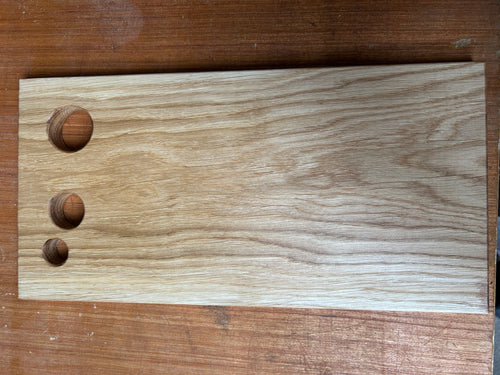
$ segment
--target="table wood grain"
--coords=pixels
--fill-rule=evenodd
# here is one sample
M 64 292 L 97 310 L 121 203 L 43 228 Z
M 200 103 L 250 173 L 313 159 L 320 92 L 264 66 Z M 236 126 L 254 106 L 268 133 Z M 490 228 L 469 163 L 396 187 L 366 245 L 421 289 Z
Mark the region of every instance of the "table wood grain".
M 386 2 L 314 1 L 175 2 L 154 0 L 148 1 L 51 2 L 47 1 L 1 2 L 0 8 L 0 171 L 0 364 L 3 372 L 20 374 L 117 373 L 303 373 L 322 374 L 345 373 L 491 373 L 494 294 L 494 260 L 496 235 L 498 166 L 497 161 L 499 74 L 498 4 L 494 1 L 390 1 Z M 22 301 L 17 298 L 17 157 L 18 79 L 34 77 L 220 70 L 453 61 L 486 62 L 488 192 L 489 314 L 457 314 L 228 307 L 206 307 L 79 302 Z

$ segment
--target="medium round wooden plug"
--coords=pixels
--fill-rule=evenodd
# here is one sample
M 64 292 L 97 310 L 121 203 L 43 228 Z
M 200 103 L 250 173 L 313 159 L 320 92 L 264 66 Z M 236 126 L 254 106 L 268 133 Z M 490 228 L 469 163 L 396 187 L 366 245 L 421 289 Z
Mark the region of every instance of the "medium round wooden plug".
M 55 110 L 50 117 L 47 123 L 47 132 L 49 140 L 54 146 L 63 151 L 70 152 L 74 152 L 83 148 L 90 141 L 93 131 L 93 121 L 88 111 L 78 106 L 68 105 Z
M 51 218 L 56 225 L 64 229 L 71 229 L 77 227 L 82 222 L 85 212 L 84 204 L 81 198 L 75 193 L 60 193 L 52 198 L 49 203 L 49 210 Z
M 65 263 L 68 258 L 69 254 L 69 250 L 67 244 L 63 240 L 55 238 L 56 239 L 50 239 L 45 242 L 42 247 L 42 257 L 49 263 L 55 266 L 60 266 Z

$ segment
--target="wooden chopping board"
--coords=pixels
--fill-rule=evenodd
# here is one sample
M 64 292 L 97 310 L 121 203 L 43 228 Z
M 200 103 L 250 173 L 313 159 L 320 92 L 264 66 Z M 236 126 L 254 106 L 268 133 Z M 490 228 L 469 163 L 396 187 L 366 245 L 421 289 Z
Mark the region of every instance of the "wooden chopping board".
M 19 298 L 33 299 L 78 300 L 181 304 L 234 305 L 468 312 L 487 313 L 486 157 L 484 79 L 484 64 L 450 63 L 389 66 L 114 76 L 29 79 L 20 81 L 19 116 Z M 54 110 L 60 108 L 56 115 L 69 108 L 81 108 L 92 117 L 93 132 L 89 142 L 80 151 L 62 151 L 48 141 L 47 120 L 54 122 Z M 54 198 L 75 194 L 82 200 L 86 213 L 78 226 L 64 229 L 54 218 Z M 40 250 L 49 239 L 65 241 L 69 256 L 62 266 L 51 264 Z

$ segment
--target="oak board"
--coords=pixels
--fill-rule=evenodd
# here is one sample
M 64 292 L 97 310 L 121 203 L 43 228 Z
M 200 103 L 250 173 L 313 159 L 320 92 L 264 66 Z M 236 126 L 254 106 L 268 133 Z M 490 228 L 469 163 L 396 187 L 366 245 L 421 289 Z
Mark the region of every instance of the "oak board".
M 487 313 L 486 156 L 484 78 L 483 64 L 450 63 L 368 67 L 331 68 L 31 79 L 20 81 L 19 122 L 19 298 L 183 304 L 340 308 Z M 77 153 L 62 153 L 47 141 L 46 122 L 54 108 L 70 104 L 87 109 L 94 119 L 94 133 L 89 144 Z M 83 199 L 86 213 L 82 223 L 73 230 L 59 229 L 49 218 L 47 206 L 50 198 L 61 192 L 75 192 Z M 40 247 L 48 238 L 63 238 L 70 250 L 69 260 L 61 267 L 52 267 L 40 255 Z

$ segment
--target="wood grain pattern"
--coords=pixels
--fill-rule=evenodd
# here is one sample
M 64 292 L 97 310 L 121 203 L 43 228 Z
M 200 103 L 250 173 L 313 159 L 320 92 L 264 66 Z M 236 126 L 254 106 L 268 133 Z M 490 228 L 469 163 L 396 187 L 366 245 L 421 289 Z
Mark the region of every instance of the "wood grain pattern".
M 21 80 L 20 85 L 19 170 L 19 294 L 20 298 L 161 303 L 376 309 L 393 310 L 487 312 L 486 187 L 484 84 L 483 64 L 456 64 L 309 69 Z M 89 110 L 95 125 L 92 141 L 78 153 L 60 153 L 46 139 L 45 120 L 55 107 L 72 104 Z M 58 192 L 75 192 L 85 201 L 86 218 L 75 230 L 65 231 L 54 225 L 47 214 L 47 200 Z M 40 256 L 40 246 L 49 238 L 62 238 L 70 247 L 70 258 L 62 268 L 53 269 Z
M 398 0 L 379 2 L 338 0 L 334 1 L 314 0 L 289 2 L 256 0 L 197 2 L 161 0 L 61 2 L 44 1 L 0 2 L 0 92 L 0 350 L 0 367 L 5 374 L 207 374 L 388 374 L 491 374 L 494 318 L 494 289 L 497 207 L 498 163 L 498 137 L 500 84 L 497 52 L 500 46 L 498 27 L 499 3 L 493 0 L 443 0 L 421 1 Z M 17 298 L 17 215 L 18 79 L 36 77 L 240 69 L 254 68 L 302 67 L 444 61 L 467 61 L 486 62 L 488 192 L 488 314 L 470 314 L 230 307 L 222 308 L 195 306 L 21 300 Z

